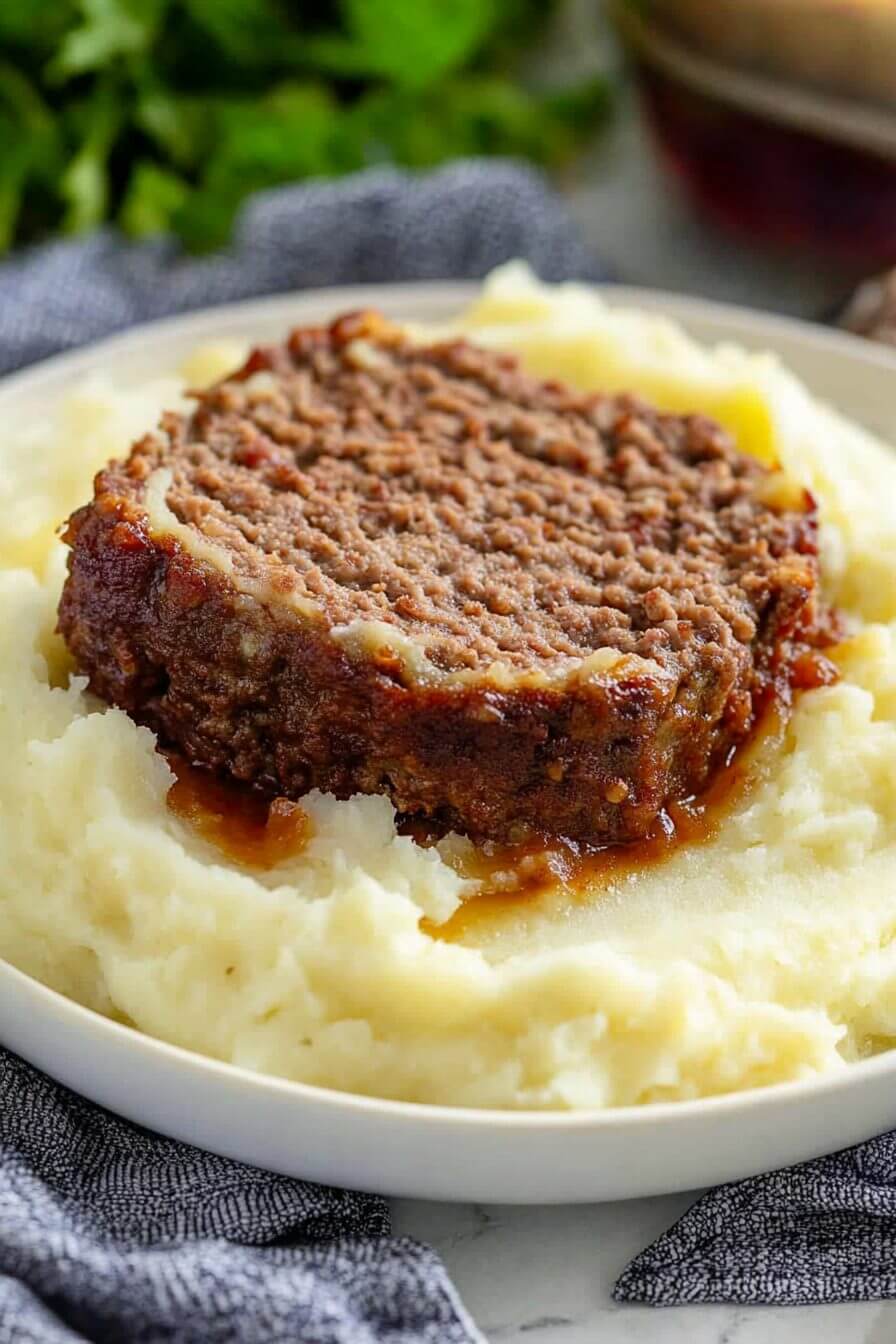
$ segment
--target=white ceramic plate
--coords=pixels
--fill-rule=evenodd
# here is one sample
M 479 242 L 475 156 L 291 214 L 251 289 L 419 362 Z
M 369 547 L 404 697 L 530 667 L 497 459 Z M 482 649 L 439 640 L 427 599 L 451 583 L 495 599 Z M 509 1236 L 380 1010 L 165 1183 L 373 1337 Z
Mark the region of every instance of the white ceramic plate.
M 491 1202 L 577 1202 L 650 1195 L 728 1180 L 840 1148 L 896 1125 L 896 1051 L 849 1067 L 834 1076 L 718 1098 L 592 1113 L 505 1113 L 385 1102 L 272 1079 L 185 1052 L 97 1016 L 0 962 L 0 1037 L 3 1043 L 75 1090 L 141 1124 L 243 1161 L 314 1180 L 404 1196 Z M 291 323 L 317 321 L 345 310 L 374 304 L 395 317 L 437 321 L 455 312 L 473 294 L 473 286 L 433 284 L 314 292 L 225 307 L 154 324 L 32 368 L 0 383 L 0 420 L 15 421 L 46 409 L 86 372 L 99 367 L 124 383 L 175 367 L 199 342 L 229 337 L 253 342 L 278 338 Z M 858 340 L 792 322 L 661 294 L 613 288 L 610 297 L 621 303 L 670 314 L 702 341 L 734 340 L 746 346 L 774 349 L 820 396 L 890 439 L 896 440 L 896 355 Z

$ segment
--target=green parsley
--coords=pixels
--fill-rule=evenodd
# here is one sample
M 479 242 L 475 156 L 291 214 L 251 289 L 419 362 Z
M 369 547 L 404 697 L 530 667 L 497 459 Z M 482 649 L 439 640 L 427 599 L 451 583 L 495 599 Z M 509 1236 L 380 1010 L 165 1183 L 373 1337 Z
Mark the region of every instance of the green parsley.
M 135 236 L 173 230 L 193 250 L 209 249 L 227 241 L 239 203 L 251 191 L 309 177 L 331 177 L 384 161 L 423 168 L 460 155 L 515 154 L 550 166 L 565 160 L 605 117 L 610 101 L 603 78 L 549 90 L 527 88 L 518 77 L 518 65 L 535 46 L 557 0 L 39 0 L 3 0 L 0 4 L 0 250 L 62 232 L 75 233 L 111 220 Z

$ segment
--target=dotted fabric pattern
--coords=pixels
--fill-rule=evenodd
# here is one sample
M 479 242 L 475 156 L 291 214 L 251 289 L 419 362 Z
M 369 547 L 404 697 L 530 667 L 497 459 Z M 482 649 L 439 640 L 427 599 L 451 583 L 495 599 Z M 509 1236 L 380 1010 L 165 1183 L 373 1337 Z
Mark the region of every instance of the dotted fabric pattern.
M 261 1171 L 148 1132 L 88 1103 L 6 1051 L 0 1050 L 0 1344 L 287 1344 L 480 1344 L 482 1340 L 432 1249 L 408 1239 L 391 1237 L 388 1207 L 382 1198 L 326 1188 Z
M 896 1134 L 889 1133 L 842 1152 L 715 1189 L 699 1199 L 675 1225 L 635 1259 L 618 1280 L 614 1294 L 617 1301 L 666 1306 L 707 1303 L 803 1305 L 896 1298 Z
M 587 251 L 563 203 L 536 170 L 513 162 L 470 160 L 421 175 L 380 167 L 341 180 L 285 187 L 256 195 L 243 207 L 230 249 L 200 258 L 184 255 L 173 240 L 160 238 L 133 244 L 109 228 L 80 239 L 55 241 L 19 253 L 0 266 L 0 374 L 61 350 L 80 345 L 131 325 L 196 308 L 285 291 L 343 284 L 481 277 L 496 265 L 513 257 L 525 257 L 545 280 L 605 278 L 606 272 Z

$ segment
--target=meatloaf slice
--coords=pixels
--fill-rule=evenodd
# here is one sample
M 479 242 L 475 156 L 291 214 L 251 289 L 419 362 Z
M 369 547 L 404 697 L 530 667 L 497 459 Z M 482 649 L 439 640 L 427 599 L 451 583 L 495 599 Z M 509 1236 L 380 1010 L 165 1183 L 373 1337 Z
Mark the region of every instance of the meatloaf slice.
M 200 764 L 293 799 L 314 786 L 335 794 L 386 793 L 398 809 L 480 837 L 517 840 L 537 831 L 598 844 L 645 836 L 666 802 L 696 793 L 750 728 L 759 705 L 817 620 L 816 518 L 808 495 L 785 507 L 772 503 L 776 476 L 739 451 L 719 427 L 703 417 L 663 415 L 635 398 L 585 394 L 525 375 L 514 358 L 456 340 L 422 347 L 374 313 L 347 315 L 326 328 L 296 329 L 284 345 L 256 350 L 238 372 L 199 395 L 192 415 L 174 414 L 96 477 L 94 498 L 68 522 L 69 572 L 58 625 L 93 690 Z

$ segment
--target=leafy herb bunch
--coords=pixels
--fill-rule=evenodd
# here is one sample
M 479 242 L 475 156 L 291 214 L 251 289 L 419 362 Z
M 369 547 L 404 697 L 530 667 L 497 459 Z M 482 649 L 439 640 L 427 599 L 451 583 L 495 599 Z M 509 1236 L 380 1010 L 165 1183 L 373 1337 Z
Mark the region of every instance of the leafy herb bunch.
M 536 42 L 555 0 L 0 0 L 0 250 L 58 232 L 78 232 L 113 218 L 134 235 L 173 229 L 190 248 L 206 249 L 226 242 L 238 204 L 250 191 L 297 179 L 336 175 L 384 160 L 420 167 L 467 154 L 513 154 L 552 164 L 569 154 L 607 110 L 607 89 L 600 79 L 547 92 L 526 90 L 509 72 Z

